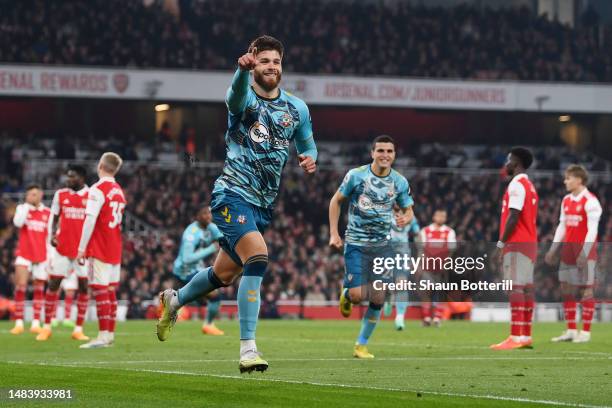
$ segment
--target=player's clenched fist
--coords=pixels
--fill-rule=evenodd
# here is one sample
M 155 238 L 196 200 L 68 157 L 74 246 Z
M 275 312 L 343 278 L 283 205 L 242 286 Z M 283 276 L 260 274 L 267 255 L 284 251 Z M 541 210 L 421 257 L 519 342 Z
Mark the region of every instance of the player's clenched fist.
M 337 234 L 332 234 L 330 237 L 329 246 L 336 249 L 341 249 L 343 245 L 342 238 Z
M 242 71 L 249 71 L 254 69 L 257 63 L 256 55 L 257 53 L 257 48 L 251 48 L 248 52 L 243 55 L 238 59 L 238 63 L 239 67 Z
M 298 155 L 299 164 L 302 169 L 308 174 L 313 174 L 316 170 L 316 164 L 312 157 L 303 155 Z

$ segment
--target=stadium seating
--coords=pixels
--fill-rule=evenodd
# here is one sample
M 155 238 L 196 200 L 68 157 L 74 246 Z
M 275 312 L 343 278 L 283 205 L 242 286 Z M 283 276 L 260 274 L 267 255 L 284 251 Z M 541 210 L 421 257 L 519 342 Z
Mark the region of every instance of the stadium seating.
M 612 56 L 599 35 L 598 15 L 589 8 L 573 28 L 536 14 L 527 8 L 492 9 L 466 5 L 447 8 L 412 5 L 408 2 L 355 2 L 311 0 L 287 1 L 179 1 L 180 10 L 166 11 L 159 2 L 112 0 L 41 2 L 29 0 L 11 3 L 11 12 L 0 15 L 0 62 L 225 70 L 235 67 L 236 56 L 244 52 L 249 40 L 264 31 L 283 39 L 290 47 L 285 58 L 285 69 L 292 72 L 449 78 L 510 79 L 547 81 L 612 81 Z M 261 25 L 271 11 L 284 17 L 274 24 Z

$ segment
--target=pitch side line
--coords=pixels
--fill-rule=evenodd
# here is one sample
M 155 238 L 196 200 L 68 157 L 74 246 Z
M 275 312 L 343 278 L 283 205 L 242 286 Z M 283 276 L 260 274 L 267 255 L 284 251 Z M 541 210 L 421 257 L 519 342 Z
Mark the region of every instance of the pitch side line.
M 585 408 L 611 408 L 608 406 L 570 403 L 561 401 L 532 399 L 517 397 L 511 397 L 497 396 L 488 394 L 482 395 L 444 392 L 412 390 L 408 389 L 353 385 L 291 380 L 287 380 L 272 378 L 261 378 L 219 374 L 199 373 L 171 370 L 161 370 L 147 369 L 85 366 L 75 365 L 71 366 L 67 365 L 58 365 L 42 363 L 34 363 L 10 362 L 16 364 L 21 364 L 64 367 L 81 368 L 88 368 L 108 370 L 117 370 L 133 372 L 145 372 L 161 374 L 193 376 L 226 379 L 233 379 L 245 381 L 257 381 L 316 386 L 323 387 L 357 389 L 365 389 L 383 391 L 401 392 L 420 393 L 429 395 L 444 396 L 478 399 L 484 399 L 525 403 L 534 403 L 538 404 Z

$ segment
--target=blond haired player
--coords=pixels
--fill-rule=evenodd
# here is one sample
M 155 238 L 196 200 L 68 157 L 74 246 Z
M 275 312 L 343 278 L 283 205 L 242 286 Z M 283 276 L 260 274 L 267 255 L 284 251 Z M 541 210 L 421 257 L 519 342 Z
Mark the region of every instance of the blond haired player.
M 561 284 L 565 317 L 567 324 L 567 330 L 557 337 L 552 338 L 552 342 L 559 342 L 570 341 L 576 343 L 589 342 L 591 337 L 591 324 L 595 307 L 595 301 L 593 291 L 595 280 L 595 269 L 597 257 L 596 246 L 598 226 L 602 213 L 602 208 L 598 198 L 587 189 L 588 173 L 583 166 L 573 164 L 568 167 L 565 173 L 564 184 L 569 193 L 562 199 L 559 224 L 556 230 L 551 247 L 545 257 L 545 261 L 551 265 L 555 263 L 556 253 L 561 245 L 561 260 L 559 268 L 559 280 Z M 582 330 L 578 333 L 576 324 L 577 298 L 582 306 Z
M 121 227 L 126 201 L 122 188 L 115 180 L 115 176 L 122 166 L 122 159 L 115 153 L 107 152 L 102 155 L 97 167 L 99 181 L 90 187 L 86 210 L 86 216 L 78 249 L 78 260 L 83 265 L 87 256 L 89 263 L 89 281 L 96 304 L 99 327 L 98 337 L 79 347 L 86 349 L 112 346 L 114 340 L 114 330 L 117 304 L 115 291 L 119 281 L 122 249 L 122 240 Z

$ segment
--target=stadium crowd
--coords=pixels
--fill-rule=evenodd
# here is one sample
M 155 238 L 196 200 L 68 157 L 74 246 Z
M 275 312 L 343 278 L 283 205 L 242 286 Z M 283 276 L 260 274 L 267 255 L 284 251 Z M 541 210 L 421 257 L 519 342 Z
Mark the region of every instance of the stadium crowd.
M 574 28 L 535 14 L 528 7 L 493 9 L 464 4 L 452 8 L 428 7 L 407 2 L 359 2 L 308 0 L 211 1 L 179 0 L 175 9 L 162 6 L 164 2 L 136 0 L 106 0 L 47 2 L 38 0 L 0 1 L 0 7 L 11 12 L 0 13 L 0 62 L 133 67 L 151 67 L 220 70 L 234 69 L 237 56 L 243 54 L 249 40 L 263 32 L 282 38 L 287 46 L 284 68 L 291 72 L 448 78 L 507 79 L 550 81 L 612 81 L 612 53 L 598 34 L 599 18 L 592 8 L 577 20 Z
M 190 223 L 198 206 L 209 200 L 212 184 L 219 168 L 191 168 L 179 166 L 172 169 L 158 169 L 145 165 L 129 165 L 120 172 L 119 180 L 125 188 L 129 214 L 142 220 L 158 233 L 136 233 L 127 228 L 119 298 L 130 301 L 139 311 L 132 313 L 135 317 L 145 312 L 137 307 L 141 300 L 152 300 L 160 290 L 174 285 L 171 272 L 183 229 Z M 327 213 L 329 200 L 342 179 L 345 169 L 321 170 L 313 178 L 304 178 L 297 170 L 288 168 L 285 173 L 273 223 L 265 236 L 269 246 L 270 262 L 263 289 L 266 307 L 273 306 L 277 300 L 337 300 L 343 274 L 343 257 L 328 247 Z M 435 208 L 444 208 L 448 210 L 449 223 L 457 232 L 458 242 L 496 243 L 499 226 L 499 208 L 506 181 L 500 174 L 493 172 L 465 175 L 455 172 L 423 169 L 405 173 L 410 182 L 415 201 L 415 213 L 422 227 L 428 224 Z M 548 245 L 551 241 L 558 218 L 560 201 L 564 193 L 561 177 L 539 176 L 535 173 L 534 178 L 540 197 L 538 224 L 540 240 Z M 0 295 L 9 296 L 11 287 L 9 276 L 12 271 L 13 251 L 18 233 L 10 224 L 12 202 L 0 200 L 0 221 L 5 225 L 0 230 Z M 536 278 L 537 294 L 539 301 L 555 301 L 559 299 L 559 290 L 555 272 L 541 265 L 536 269 L 541 278 Z M 598 195 L 604 209 L 609 208 L 612 200 L 612 187 L 607 179 L 595 178 L 589 188 Z M 58 168 L 39 181 L 47 191 L 59 188 L 62 169 Z M 605 210 L 600 226 L 600 241 L 612 241 L 612 219 Z M 603 295 L 612 298 L 612 282 L 601 282 L 606 284 Z M 224 296 L 234 299 L 235 287 L 229 287 Z

